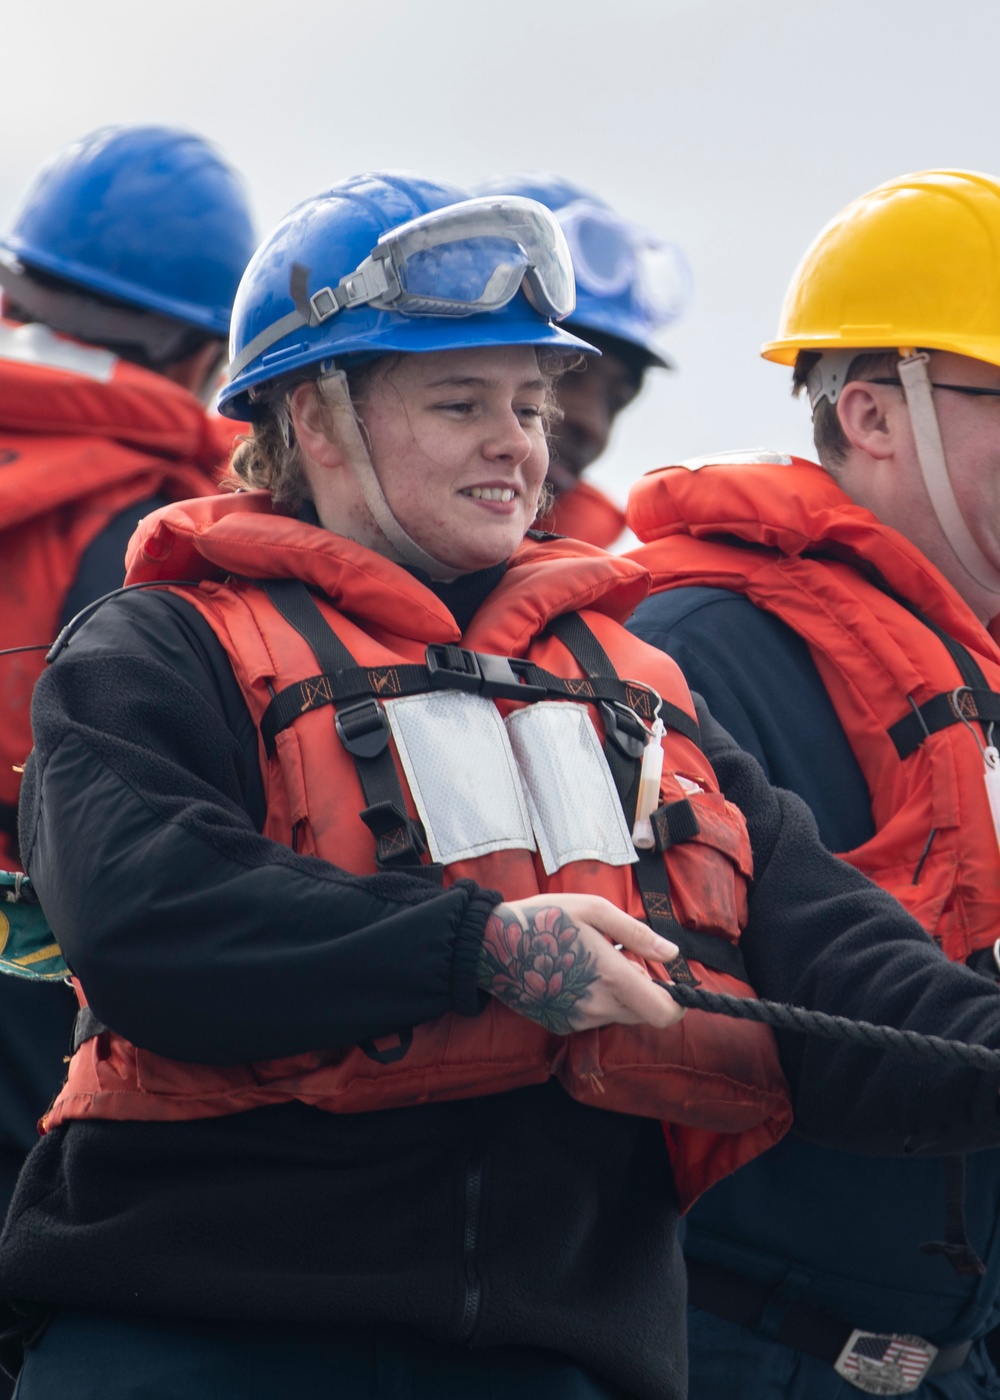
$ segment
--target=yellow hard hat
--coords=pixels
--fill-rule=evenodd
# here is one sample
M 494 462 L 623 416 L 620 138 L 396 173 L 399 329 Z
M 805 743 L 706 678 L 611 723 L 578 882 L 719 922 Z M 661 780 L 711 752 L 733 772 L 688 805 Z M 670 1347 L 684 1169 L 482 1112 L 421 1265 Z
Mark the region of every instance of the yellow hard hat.
M 954 352 L 1000 366 L 1000 180 L 978 173 L 959 170 L 928 170 L 890 180 L 850 204 L 822 230 L 801 261 L 785 297 L 778 334 L 762 347 L 763 358 L 793 366 L 798 350 L 920 348 Z

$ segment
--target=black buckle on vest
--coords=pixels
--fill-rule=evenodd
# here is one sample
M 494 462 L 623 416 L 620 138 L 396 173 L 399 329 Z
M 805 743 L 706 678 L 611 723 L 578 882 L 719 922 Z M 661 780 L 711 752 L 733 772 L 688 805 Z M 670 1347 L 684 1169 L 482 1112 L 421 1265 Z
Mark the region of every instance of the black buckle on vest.
M 336 730 L 345 748 L 355 757 L 376 758 L 387 746 L 390 735 L 390 726 L 384 711 L 377 701 L 369 698 L 338 710 L 335 719 Z
M 649 732 L 630 708 L 620 702 L 602 701 L 599 706 L 604 720 L 606 736 L 625 758 L 640 759 L 649 738 Z
M 432 689 L 453 689 L 480 694 L 486 697 L 529 701 L 544 699 L 548 692 L 544 686 L 531 684 L 525 679 L 533 668 L 533 663 L 523 659 L 502 657 L 478 653 L 450 644 L 433 644 L 426 649 L 425 660 Z

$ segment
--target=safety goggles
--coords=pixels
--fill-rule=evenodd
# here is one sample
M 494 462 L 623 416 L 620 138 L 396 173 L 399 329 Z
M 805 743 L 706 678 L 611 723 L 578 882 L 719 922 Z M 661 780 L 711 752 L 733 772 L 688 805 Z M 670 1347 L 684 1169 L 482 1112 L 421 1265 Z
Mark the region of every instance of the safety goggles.
M 383 234 L 372 251 L 353 272 L 309 295 L 305 283 L 309 270 L 297 264 L 292 270 L 290 292 L 296 308 L 255 337 L 232 361 L 229 374 L 234 378 L 244 367 L 294 330 L 322 325 L 340 312 L 364 305 L 409 316 L 464 317 L 501 309 L 522 289 L 536 312 L 557 321 L 571 314 L 576 304 L 574 270 L 566 239 L 553 214 L 541 203 L 519 196 L 490 196 L 471 199 L 424 214 Z
M 316 325 L 340 311 L 363 305 L 415 316 L 466 316 L 501 309 L 522 289 L 538 313 L 559 321 L 571 313 L 576 303 L 572 262 L 564 235 L 551 213 L 537 202 L 521 197 L 480 197 L 425 214 L 382 235 L 372 253 L 334 287 L 323 287 L 309 298 Z
M 585 199 L 575 201 L 559 210 L 556 216 L 566 236 L 579 286 L 598 297 L 613 298 L 630 292 L 640 313 L 653 326 L 664 326 L 681 316 L 690 295 L 691 275 L 689 266 L 679 248 L 620 218 L 607 208 Z

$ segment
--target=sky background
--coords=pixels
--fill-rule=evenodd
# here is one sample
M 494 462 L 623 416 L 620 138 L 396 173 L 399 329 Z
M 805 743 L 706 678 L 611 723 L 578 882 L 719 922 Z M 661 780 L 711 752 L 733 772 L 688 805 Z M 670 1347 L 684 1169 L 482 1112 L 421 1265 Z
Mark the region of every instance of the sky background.
M 759 344 L 774 333 L 784 291 L 801 256 L 821 227 L 846 203 L 887 178 L 920 168 L 956 166 L 1000 174 L 1000 0 L 516 0 L 174 0 L 159 6 L 127 0 L 13 0 L 4 12 L 0 224 L 6 224 L 37 166 L 63 144 L 107 122 L 152 122 L 186 126 L 213 139 L 245 177 L 262 234 L 290 207 L 338 178 L 372 168 L 409 168 L 470 185 L 490 176 L 528 170 L 560 172 L 684 249 L 694 273 L 694 295 L 686 316 L 663 339 L 678 372 L 649 374 L 641 399 L 619 423 L 611 450 L 590 476 L 621 501 L 634 477 L 665 462 L 748 445 L 809 454 L 807 410 L 788 396 L 788 371 L 758 359 Z

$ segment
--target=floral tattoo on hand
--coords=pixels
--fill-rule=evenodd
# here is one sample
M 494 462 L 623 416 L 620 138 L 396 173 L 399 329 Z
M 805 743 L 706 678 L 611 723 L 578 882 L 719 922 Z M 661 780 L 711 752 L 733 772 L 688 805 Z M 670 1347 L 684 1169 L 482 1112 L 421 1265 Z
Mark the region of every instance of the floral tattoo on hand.
M 527 927 L 523 926 L 507 905 L 499 905 L 487 921 L 478 970 L 478 985 L 514 1010 L 558 1034 L 567 1034 L 579 1028 L 573 1015 L 578 1003 L 599 976 L 592 966 L 592 956 L 582 947 L 578 928 L 558 905 L 541 907 L 527 915 Z

